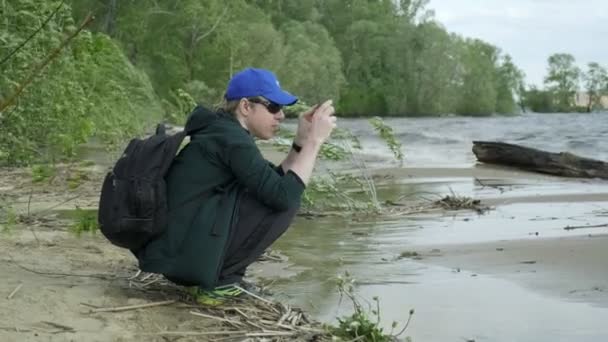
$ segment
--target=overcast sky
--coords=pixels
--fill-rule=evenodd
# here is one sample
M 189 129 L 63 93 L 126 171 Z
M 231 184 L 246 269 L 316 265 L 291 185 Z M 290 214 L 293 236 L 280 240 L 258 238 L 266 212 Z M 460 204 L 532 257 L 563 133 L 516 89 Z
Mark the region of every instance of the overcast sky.
M 429 8 L 435 10 L 435 18 L 445 26 L 448 31 L 458 33 L 466 37 L 479 38 L 496 46 L 513 57 L 514 63 L 526 73 L 526 82 L 541 86 L 547 67 L 547 59 L 552 53 L 564 52 L 572 54 L 584 71 L 588 62 L 595 61 L 608 68 L 608 0 L 436 0 L 430 0 Z

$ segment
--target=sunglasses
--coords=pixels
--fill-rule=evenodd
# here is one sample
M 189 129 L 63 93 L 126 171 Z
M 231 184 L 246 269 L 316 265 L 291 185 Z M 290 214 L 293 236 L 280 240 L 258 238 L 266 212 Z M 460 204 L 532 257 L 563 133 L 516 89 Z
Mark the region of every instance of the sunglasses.
M 248 101 L 259 104 L 263 105 L 271 114 L 276 114 L 280 112 L 282 110 L 283 106 L 269 101 L 265 101 L 261 99 L 257 98 L 249 98 Z

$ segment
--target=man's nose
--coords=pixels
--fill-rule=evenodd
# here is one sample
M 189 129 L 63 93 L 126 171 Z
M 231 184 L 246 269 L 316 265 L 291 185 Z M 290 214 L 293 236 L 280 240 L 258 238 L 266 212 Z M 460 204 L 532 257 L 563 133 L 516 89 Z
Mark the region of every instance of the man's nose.
M 278 121 L 283 121 L 285 119 L 285 115 L 283 111 L 283 109 L 281 109 L 277 114 L 276 118 L 277 118 Z

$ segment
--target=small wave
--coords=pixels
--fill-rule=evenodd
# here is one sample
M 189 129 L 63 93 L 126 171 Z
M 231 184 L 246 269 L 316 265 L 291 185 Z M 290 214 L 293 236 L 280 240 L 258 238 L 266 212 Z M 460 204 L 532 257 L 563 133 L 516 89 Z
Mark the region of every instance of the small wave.
M 567 146 L 571 148 L 588 148 L 595 147 L 593 146 L 596 145 L 591 142 L 587 141 L 575 140 L 570 140 L 572 141 L 568 141 Z
M 434 145 L 449 144 L 457 144 L 462 143 L 465 141 L 456 138 L 443 135 L 413 132 L 403 132 L 395 135 L 401 141 L 405 143 L 426 143 Z
M 525 135 L 512 139 L 515 141 L 525 141 L 532 140 L 538 137 L 537 136 L 535 133 L 531 133 L 529 134 L 525 134 Z

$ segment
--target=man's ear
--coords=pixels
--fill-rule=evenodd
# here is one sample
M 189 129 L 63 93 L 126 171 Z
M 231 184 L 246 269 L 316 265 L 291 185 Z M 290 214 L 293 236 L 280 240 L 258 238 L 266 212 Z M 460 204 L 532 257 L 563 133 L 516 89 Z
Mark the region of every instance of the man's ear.
M 251 102 L 250 102 L 244 98 L 239 101 L 239 105 L 238 106 L 242 115 L 246 117 L 247 116 L 248 116 L 252 108 L 250 107 L 252 106 Z

